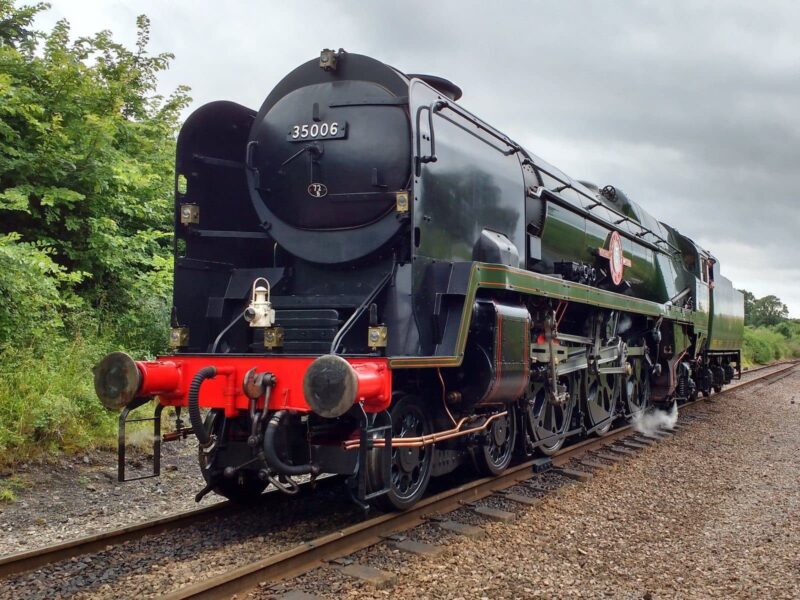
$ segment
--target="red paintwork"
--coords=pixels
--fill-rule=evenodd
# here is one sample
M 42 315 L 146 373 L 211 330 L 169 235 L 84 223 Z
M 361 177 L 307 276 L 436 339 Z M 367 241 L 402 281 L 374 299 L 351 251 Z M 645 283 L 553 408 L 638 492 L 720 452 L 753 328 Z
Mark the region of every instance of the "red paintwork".
M 141 383 L 137 395 L 142 397 L 157 395 L 166 391 L 180 389 L 181 385 L 181 372 L 173 361 L 137 361 L 136 364 L 139 370 Z
M 213 366 L 217 368 L 217 376 L 204 382 L 201 388 L 199 401 L 202 407 L 224 409 L 227 416 L 236 416 L 240 410 L 248 410 L 249 398 L 243 393 L 242 386 L 245 373 L 255 367 L 259 373 L 267 371 L 275 375 L 276 381 L 270 395 L 269 410 L 287 409 L 303 413 L 312 412 L 303 395 L 303 379 L 307 369 L 317 357 L 271 357 L 174 355 L 161 357 L 154 361 L 136 361 L 141 375 L 141 383 L 137 396 L 158 396 L 161 404 L 171 406 L 187 406 L 189 386 L 194 376 L 202 367 Z M 392 383 L 391 372 L 386 358 L 346 358 L 355 371 L 359 381 L 357 402 L 363 402 L 366 412 L 380 412 L 388 408 L 391 400 Z
M 608 249 L 602 248 L 598 248 L 597 252 L 601 256 L 609 260 L 609 268 L 613 283 L 618 286 L 622 281 L 623 277 L 624 267 L 630 267 L 632 263 L 629 259 L 625 258 L 621 239 L 617 231 L 612 231 L 609 240 L 609 245 Z M 617 258 L 618 262 L 614 260 Z

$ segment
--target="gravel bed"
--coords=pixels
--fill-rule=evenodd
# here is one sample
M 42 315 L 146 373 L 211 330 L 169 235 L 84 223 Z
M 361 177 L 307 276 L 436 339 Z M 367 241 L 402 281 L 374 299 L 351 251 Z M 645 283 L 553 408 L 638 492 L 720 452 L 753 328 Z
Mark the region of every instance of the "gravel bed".
M 597 452 L 605 453 L 607 451 L 594 451 L 586 454 L 585 457 L 589 460 L 595 461 L 601 463 L 605 465 L 609 468 L 613 468 L 619 466 L 621 464 L 602 457 L 598 456 Z M 659 444 L 664 442 L 662 440 Z M 580 464 L 579 467 L 583 467 Z
M 705 421 L 709 419 L 709 415 L 703 414 L 696 414 L 681 415 L 678 419 L 682 422 L 692 423 L 699 421 Z
M 339 565 L 331 564 L 294 579 L 269 586 L 263 586 L 245 596 L 249 598 L 277 598 L 290 591 L 303 591 L 323 597 L 333 598 L 356 590 L 368 597 L 394 596 L 390 589 L 376 590 L 368 584 L 354 579 L 341 573 Z M 393 547 L 392 542 L 385 542 L 365 549 L 348 556 L 346 560 L 394 573 L 398 580 L 414 577 L 413 569 L 420 569 L 420 562 L 426 568 L 437 569 L 438 559 L 418 559 Z M 401 534 L 408 539 L 445 548 L 455 543 L 459 536 L 443 530 L 432 523 L 426 523 Z M 465 521 L 453 518 L 461 522 Z
M 571 478 L 562 475 L 555 471 L 546 471 L 546 472 L 538 474 L 529 480 L 528 481 L 532 486 L 541 488 L 550 491 L 558 490 L 563 487 L 571 485 L 575 483 Z
M 500 494 L 493 494 L 477 502 L 475 506 L 482 506 L 514 513 L 519 508 L 519 504 L 509 500 Z
M 539 498 L 544 496 L 546 493 L 532 488 L 523 484 L 519 484 L 509 488 L 509 492 L 523 496 L 535 498 Z
M 445 515 L 447 519 L 460 523 L 468 524 L 469 525 L 482 526 L 487 523 L 487 519 L 474 512 L 471 508 L 465 507 L 466 508 L 461 508 Z
M 434 522 L 430 522 L 419 526 L 403 534 L 416 541 L 440 546 L 449 544 L 453 539 L 458 537 L 457 534 L 442 529 Z
M 248 594 L 248 597 L 277 598 L 288 591 L 302 591 L 324 597 L 333 597 L 345 592 L 359 591 L 367 597 L 392 595 L 385 590 L 376 590 L 368 584 L 351 578 L 341 573 L 339 565 L 332 564 L 287 582 L 262 587 Z M 400 579 L 415 575 L 412 570 L 420 568 L 415 558 L 394 548 L 388 541 L 347 556 L 346 560 L 391 572 Z M 538 488 L 522 484 L 509 488 L 512 492 L 531 497 L 543 497 L 547 495 L 557 495 L 563 487 L 572 485 L 574 481 L 555 472 L 546 472 L 534 476 L 531 480 Z M 434 523 L 427 523 L 401 534 L 410 540 L 446 547 L 456 542 L 460 536 L 441 529 Z M 473 507 L 463 507 L 447 514 L 445 518 L 461 523 L 483 527 L 493 521 L 474 512 Z M 502 495 L 496 494 L 477 501 L 474 506 L 484 506 L 511 512 L 521 516 L 527 513 L 520 510 L 521 504 L 505 499 Z M 425 567 L 438 570 L 437 561 L 425 560 Z
M 509 524 L 481 521 L 488 534 L 483 540 L 450 536 L 438 543 L 446 547 L 436 562 L 393 553 L 384 544 L 356 555 L 361 563 L 384 567 L 401 575 L 391 590 L 377 590 L 345 578 L 333 568 L 316 571 L 282 586 L 282 590 L 299 589 L 324 597 L 349 598 L 393 597 L 422 599 L 599 597 L 622 598 L 800 598 L 800 400 L 798 372 L 775 384 L 735 391 L 715 401 L 720 413 L 687 425 L 673 443 L 662 443 L 585 484 L 562 487 L 558 493 L 547 495 L 537 508 L 518 508 L 519 519 Z M 275 591 L 262 589 L 248 596 L 258 598 L 274 597 Z
M 593 468 L 580 463 L 580 459 L 571 459 L 565 466 L 565 468 L 589 473 L 595 475 L 605 469 Z M 606 465 L 610 465 L 610 461 L 605 461 L 601 459 L 595 460 L 597 458 L 588 454 L 581 457 L 581 459 L 590 460 Z
M 16 492 L 18 498 L 16 502 L 0 504 L 0 527 L 3 543 L 0 547 L 0 555 L 12 554 L 121 527 L 197 508 L 193 497 L 205 485 L 198 466 L 196 441 L 191 438 L 181 442 L 164 444 L 162 454 L 162 474 L 160 478 L 121 483 L 117 481 L 116 453 L 105 451 L 93 451 L 45 462 L 33 462 L 5 468 L 0 477 L 12 477 L 24 486 Z M 142 473 L 152 468 L 151 457 L 135 450 L 130 452 L 133 465 Z M 222 501 L 221 497 L 212 494 L 203 499 L 202 506 Z
M 267 586 L 263 584 L 243 596 L 247 598 L 257 598 L 265 600 L 274 600 L 289 592 L 302 592 L 323 598 L 339 598 L 343 592 L 349 592 L 356 586 L 360 587 L 359 583 L 341 573 L 338 566 L 331 565 L 318 568 L 311 572 L 285 582 Z M 371 588 L 365 588 L 364 592 L 368 592 Z M 378 594 L 373 592 L 372 598 Z
M 46 599 L 63 597 L 90 598 L 153 597 L 292 547 L 358 521 L 363 515 L 346 497 L 340 485 L 330 485 L 311 496 L 299 498 L 271 497 L 258 506 L 240 510 L 233 515 L 219 516 L 175 532 L 151 536 L 112 547 L 91 556 L 78 557 L 0 582 L 0 598 Z

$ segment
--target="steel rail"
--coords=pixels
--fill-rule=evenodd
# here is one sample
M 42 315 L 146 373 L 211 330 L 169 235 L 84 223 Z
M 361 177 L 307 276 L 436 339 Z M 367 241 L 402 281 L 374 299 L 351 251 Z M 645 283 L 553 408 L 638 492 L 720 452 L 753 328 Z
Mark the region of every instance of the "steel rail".
M 767 369 L 778 367 L 785 365 L 793 365 L 798 364 L 799 361 L 796 359 L 792 359 L 788 360 L 783 360 L 774 362 L 769 364 L 756 366 L 757 367 L 747 368 L 742 371 L 742 375 L 750 374 L 761 371 Z
M 101 551 L 109 545 L 114 545 L 167 531 L 184 527 L 215 515 L 221 515 L 235 511 L 235 507 L 228 502 L 221 502 L 216 504 L 193 510 L 178 513 L 146 522 L 139 523 L 54 545 L 13 554 L 0 558 L 0 578 L 28 571 L 49 564 L 81 555 Z
M 434 518 L 518 484 L 531 478 L 531 469 L 537 461 L 528 461 L 511 467 L 499 476 L 479 479 L 423 499 L 405 512 L 384 514 L 299 545 L 295 547 L 225 573 L 163 595 L 164 600 L 205 600 L 225 598 L 253 589 L 266 580 L 273 582 L 298 576 L 330 561 L 382 542 L 390 535 L 410 529 Z M 586 453 L 609 445 L 616 440 L 629 436 L 634 429 L 630 424 L 601 437 L 584 440 L 560 451 L 552 457 L 552 466 L 557 467 L 563 466 L 573 459 Z M 722 395 L 794 369 L 796 362 L 787 367 L 730 386 L 717 395 Z M 682 406 L 698 405 L 707 399 L 703 398 Z
M 767 385 L 772 385 L 793 374 L 793 368 L 791 367 L 783 370 L 788 372 L 773 373 L 765 375 L 764 379 L 768 379 Z
M 148 521 L 134 524 L 57 544 L 0 557 L 0 579 L 33 570 L 40 567 L 82 555 L 96 553 L 108 547 L 154 535 L 177 530 L 199 524 L 214 517 L 227 517 L 246 511 L 247 507 L 239 506 L 228 501 L 222 501 L 209 506 L 173 514 Z M 266 502 L 287 502 L 296 497 L 278 493 L 277 489 L 270 489 L 264 495 Z M 314 482 L 317 487 L 328 484 L 337 477 L 321 477 Z M 304 482 L 299 485 L 304 492 L 311 487 L 310 482 Z

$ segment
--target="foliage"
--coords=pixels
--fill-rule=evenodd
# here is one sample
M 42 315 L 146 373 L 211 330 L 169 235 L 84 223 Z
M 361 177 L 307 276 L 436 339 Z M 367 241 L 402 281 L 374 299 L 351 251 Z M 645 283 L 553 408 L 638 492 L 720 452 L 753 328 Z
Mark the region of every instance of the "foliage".
M 8 349 L 3 354 L 0 375 L 0 450 L 5 460 L 17 454 L 28 456 L 33 452 L 50 452 L 57 449 L 67 449 L 91 446 L 114 438 L 116 416 L 106 412 L 97 400 L 93 389 L 91 369 L 98 357 L 115 347 L 108 340 L 94 341 L 79 335 L 72 341 L 59 339 L 39 353 L 33 353 L 28 348 Z
M 745 320 L 745 325 L 760 326 L 776 325 L 788 318 L 788 308 L 776 295 L 770 295 L 760 298 L 756 298 L 754 294 L 746 290 L 741 290 L 744 296 Z
M 766 364 L 775 360 L 778 360 L 788 355 L 789 351 L 784 338 L 779 334 L 767 328 L 757 328 L 746 326 L 742 351 L 743 355 L 743 360 L 745 364 Z
M 112 435 L 114 416 L 103 413 L 91 387 L 91 367 L 106 351 L 123 349 L 144 357 L 162 350 L 167 338 L 172 270 L 172 197 L 175 138 L 180 112 L 188 104 L 187 88 L 180 87 L 166 98 L 157 94 L 157 78 L 169 65 L 172 54 L 148 54 L 149 20 L 143 15 L 137 19 L 137 42 L 132 50 L 114 41 L 109 31 L 72 40 L 68 22 L 60 21 L 47 33 L 34 30 L 33 21 L 47 4 L 17 7 L 10 0 L 0 0 L 0 298 L 0 450 L 32 443 L 45 447 L 67 447 L 91 442 L 95 435 Z
M 35 51 L 37 39 L 41 37 L 41 33 L 35 31 L 30 28 L 36 15 L 50 6 L 45 3 L 39 3 L 35 5 L 14 8 L 13 3 L 8 0 L 0 0 L 0 46 L 7 45 L 19 50 L 29 56 Z
M 775 360 L 792 357 L 800 357 L 800 322 L 786 320 L 775 326 L 761 327 L 746 326 L 742 352 L 744 365 L 761 364 L 766 364 Z
M 751 321 L 753 325 L 776 325 L 788 317 L 788 308 L 776 295 L 769 295 L 754 301 Z
M 59 290 L 76 279 L 62 267 L 54 262 L 47 247 L 41 244 L 21 242 L 19 233 L 0 235 L 0 296 L 4 299 L 0 304 L 0 348 L 8 344 L 33 346 L 57 334 L 63 324 L 61 316 L 68 302 Z
M 777 296 L 771 295 L 759 298 L 747 290 L 740 290 L 744 296 L 745 330 L 742 352 L 743 361 L 745 365 L 764 364 L 786 357 L 800 356 L 800 323 L 787 320 L 788 309 Z
M 753 325 L 752 321 L 753 315 L 753 309 L 756 299 L 755 295 L 751 292 L 746 290 L 738 290 L 743 294 L 744 300 L 744 315 L 745 325 Z
M 8 502 L 14 502 L 17 498 L 17 492 L 22 489 L 29 486 L 28 482 L 16 475 L 11 476 L 6 478 L 0 479 L 0 504 Z
M 49 35 L 33 34 L 23 26 L 2 28 L 5 44 L 0 53 L 0 233 L 17 233 L 21 241 L 37 244 L 72 275 L 70 288 L 92 308 L 124 310 L 136 305 L 152 279 L 142 274 L 163 271 L 170 249 L 172 212 L 170 194 L 173 178 L 174 136 L 180 111 L 189 100 L 183 87 L 166 99 L 155 93 L 157 74 L 168 67 L 171 54 L 148 55 L 149 21 L 143 16 L 138 18 L 137 48 L 130 50 L 112 40 L 109 31 L 71 41 L 67 21 L 60 21 Z M 13 21 L 15 10 L 6 2 L 0 5 L 0 21 Z M 16 20 L 29 21 L 31 9 L 26 9 Z

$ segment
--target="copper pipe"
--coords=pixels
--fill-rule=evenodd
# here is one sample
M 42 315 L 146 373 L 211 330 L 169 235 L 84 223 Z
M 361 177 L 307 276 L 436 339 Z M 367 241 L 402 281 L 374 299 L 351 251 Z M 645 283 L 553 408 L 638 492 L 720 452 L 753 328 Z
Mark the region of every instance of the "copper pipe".
M 486 430 L 493 421 L 508 414 L 508 410 L 490 416 L 482 425 L 468 429 L 460 430 L 466 418 L 460 420 L 456 428 L 449 430 L 426 435 L 415 438 L 399 438 L 392 440 L 392 446 L 405 447 L 419 447 Z M 382 444 L 378 445 L 381 441 L 376 439 L 376 447 L 382 446 Z
M 468 418 L 462 418 L 457 424 L 455 428 L 422 436 L 409 438 L 392 438 L 392 447 L 399 447 L 403 448 L 412 447 L 421 447 L 443 441 L 486 430 L 493 421 L 508 414 L 508 410 L 490 416 L 482 425 L 473 428 L 461 430 L 461 428 Z M 356 449 L 360 447 L 360 440 L 348 440 L 343 443 L 343 448 L 346 450 Z M 384 447 L 384 440 L 380 439 L 372 442 L 373 447 L 379 448 Z
M 447 405 L 446 398 L 446 388 L 440 368 L 437 368 L 437 373 L 442 389 L 442 400 L 443 406 L 452 423 L 457 426 L 456 422 L 452 414 Z
M 556 332 L 563 318 L 564 317 L 568 307 L 568 303 L 564 301 L 559 301 L 559 304 L 555 311 L 556 315 Z M 559 309 L 562 309 L 561 315 L 557 316 Z M 563 303 L 563 309 L 561 308 Z

